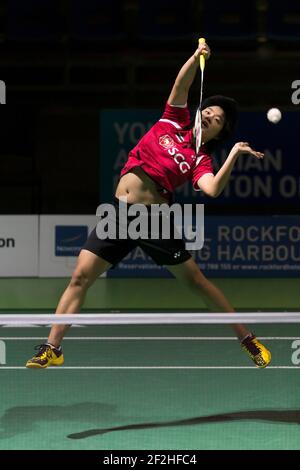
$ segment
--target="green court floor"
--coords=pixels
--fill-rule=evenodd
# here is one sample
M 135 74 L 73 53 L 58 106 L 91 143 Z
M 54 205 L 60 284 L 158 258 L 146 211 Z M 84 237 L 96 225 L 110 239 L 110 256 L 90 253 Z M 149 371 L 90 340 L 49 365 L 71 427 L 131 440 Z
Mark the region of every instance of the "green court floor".
M 44 341 L 47 336 L 48 328 L 0 328 L 0 372 L 1 390 L 0 413 L 0 449 L 92 449 L 96 450 L 167 449 L 300 449 L 300 325 L 253 325 L 256 333 L 272 351 L 273 358 L 270 368 L 258 370 L 241 349 L 229 326 L 151 326 L 72 327 L 63 344 L 65 361 L 64 367 L 41 370 L 29 370 L 24 367 L 26 360 L 32 356 L 34 346 Z M 190 294 L 174 279 L 99 279 L 89 291 L 84 307 L 86 311 L 203 311 L 204 305 L 200 298 Z M 237 310 L 260 311 L 300 311 L 299 279 L 215 279 L 215 283 L 223 290 Z M 68 279 L 21 279 L 0 279 L 0 310 L 13 313 L 53 311 L 60 296 L 68 283 Z
M 179 309 L 184 310 L 190 308 L 196 309 L 205 307 L 199 296 L 190 294 L 179 282 L 172 278 L 166 279 L 116 279 L 100 278 L 89 290 L 85 304 L 86 309 L 110 310 L 115 309 Z M 229 279 L 211 279 L 217 286 L 222 289 L 235 308 L 248 310 L 273 309 L 300 311 L 300 279 L 285 278 L 269 279 L 227 278 Z M 31 310 L 52 309 L 56 307 L 59 298 L 69 282 L 69 278 L 1 278 L 0 283 L 0 310 Z
M 0 414 L 0 449 L 93 449 L 98 450 L 151 449 L 300 449 L 300 325 L 255 325 L 255 332 L 271 350 L 273 357 L 271 366 L 266 369 L 257 369 L 241 349 L 228 326 L 139 326 L 71 327 L 64 343 L 65 363 L 63 367 L 43 370 L 28 370 L 23 366 L 32 354 L 34 345 L 41 343 L 47 335 L 47 327 L 13 328 L 1 327 L 0 332 L 0 369 L 1 391 Z

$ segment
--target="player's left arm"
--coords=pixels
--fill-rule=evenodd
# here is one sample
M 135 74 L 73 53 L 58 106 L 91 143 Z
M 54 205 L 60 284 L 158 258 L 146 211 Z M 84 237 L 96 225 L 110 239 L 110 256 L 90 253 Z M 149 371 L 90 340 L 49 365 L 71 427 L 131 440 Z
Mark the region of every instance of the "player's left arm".
M 255 150 L 251 148 L 247 142 L 240 142 L 236 143 L 230 152 L 226 160 L 220 169 L 215 175 L 209 174 L 205 174 L 201 177 L 199 179 L 197 183 L 198 187 L 207 195 L 213 197 L 218 197 L 224 189 L 229 180 L 231 174 L 235 163 L 237 159 L 241 154 L 246 153 L 250 154 L 256 158 L 261 159 L 264 157 L 264 154 Z
M 195 52 L 187 61 L 182 67 L 178 74 L 168 100 L 168 104 L 175 106 L 177 105 L 181 106 L 186 104 L 187 102 L 189 90 L 194 80 L 196 73 L 199 68 L 199 58 L 201 54 L 204 54 L 207 59 L 210 57 L 210 50 L 209 46 L 205 43 L 204 43 L 199 45 L 199 46 Z

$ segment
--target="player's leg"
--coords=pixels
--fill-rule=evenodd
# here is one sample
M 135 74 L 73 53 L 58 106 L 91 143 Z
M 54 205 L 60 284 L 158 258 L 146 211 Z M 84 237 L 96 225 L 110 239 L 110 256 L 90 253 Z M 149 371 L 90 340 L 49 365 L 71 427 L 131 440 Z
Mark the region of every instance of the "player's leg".
M 107 271 L 111 266 L 111 264 L 102 258 L 87 250 L 83 249 L 80 253 L 76 266 L 69 284 L 59 301 L 56 311 L 56 314 L 70 313 L 79 313 L 88 289 L 100 275 Z M 68 325 L 53 325 L 48 338 L 49 343 L 56 347 L 60 345 L 65 333 L 69 327 Z
M 195 262 L 192 258 L 190 258 L 182 263 L 175 265 L 167 265 L 166 268 L 183 284 L 190 290 L 199 294 L 211 311 L 216 312 L 224 312 L 233 313 L 234 309 L 224 295 L 221 290 L 217 287 L 204 276 Z M 258 367 L 265 367 L 271 362 L 271 354 L 243 324 L 235 324 L 233 327 L 237 336 L 241 342 L 243 348 L 248 354 Z
M 163 238 L 162 235 L 159 239 L 143 240 L 140 243 L 141 247 L 152 257 L 157 264 L 165 266 L 179 281 L 190 289 L 200 294 L 210 310 L 214 312 L 224 312 L 233 313 L 234 309 L 221 291 L 204 276 L 190 254 L 185 248 L 184 242 L 179 238 L 174 238 L 172 234 L 170 238 Z M 237 335 L 240 340 L 244 339 L 250 332 L 242 325 L 233 325 Z
M 83 249 L 78 257 L 77 264 L 69 284 L 61 297 L 56 310 L 56 314 L 78 313 L 84 301 L 86 293 L 88 289 L 100 275 L 110 268 L 111 264 L 107 261 L 93 253 L 87 250 Z M 57 324 L 52 326 L 47 342 L 39 347 L 38 353 L 31 359 L 27 362 L 26 366 L 30 368 L 45 368 L 50 365 L 55 366 L 63 365 L 64 358 L 60 344 L 70 325 Z
M 165 266 L 176 278 L 190 290 L 199 294 L 211 312 L 224 312 L 233 313 L 234 309 L 233 307 L 220 289 L 205 277 L 193 259 L 191 258 L 180 264 L 169 266 Z M 251 332 L 242 324 L 233 325 L 233 326 L 237 336 L 241 341 Z

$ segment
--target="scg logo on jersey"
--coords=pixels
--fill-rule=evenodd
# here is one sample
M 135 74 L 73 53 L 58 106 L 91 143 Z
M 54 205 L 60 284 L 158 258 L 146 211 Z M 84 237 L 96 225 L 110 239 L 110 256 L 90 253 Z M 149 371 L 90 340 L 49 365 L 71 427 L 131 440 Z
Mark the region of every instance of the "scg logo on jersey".
M 159 139 L 159 143 L 163 148 L 168 149 L 174 147 L 174 142 L 173 138 L 166 134 L 166 135 L 161 136 Z
M 190 170 L 190 165 L 185 161 L 185 157 L 180 153 L 176 147 L 174 147 L 170 149 L 169 148 L 168 152 L 174 159 L 174 160 L 179 166 L 180 170 L 183 174 Z

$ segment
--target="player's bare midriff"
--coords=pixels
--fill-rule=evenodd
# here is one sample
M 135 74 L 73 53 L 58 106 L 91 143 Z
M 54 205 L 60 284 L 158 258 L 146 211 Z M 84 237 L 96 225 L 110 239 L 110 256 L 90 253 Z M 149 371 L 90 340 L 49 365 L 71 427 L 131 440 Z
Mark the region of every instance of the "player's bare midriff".
M 156 183 L 139 167 L 135 167 L 129 172 L 122 176 L 117 186 L 115 196 L 119 199 L 127 198 L 127 203 L 131 204 L 138 203 L 147 204 L 145 205 L 154 204 L 158 204 L 167 203 L 167 199 L 161 196 L 161 195 L 158 191 Z

